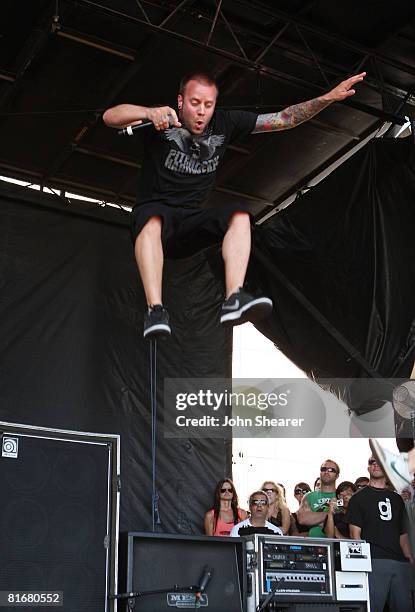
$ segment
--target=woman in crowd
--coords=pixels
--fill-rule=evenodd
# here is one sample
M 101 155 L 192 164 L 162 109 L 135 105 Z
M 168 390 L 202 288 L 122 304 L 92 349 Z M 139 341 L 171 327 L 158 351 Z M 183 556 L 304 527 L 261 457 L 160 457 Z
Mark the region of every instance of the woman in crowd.
M 321 481 L 320 477 L 317 477 L 314 483 L 313 490 L 316 491 L 320 491 L 321 489 Z
M 265 481 L 260 489 L 267 495 L 269 503 L 267 520 L 274 525 L 280 528 L 285 536 L 289 532 L 291 519 L 289 510 L 284 499 L 283 491 L 279 485 L 272 481 Z
M 307 537 L 309 530 L 309 526 L 303 525 L 298 522 L 297 513 L 293 512 L 291 515 L 291 522 L 290 531 L 289 535 Z M 311 488 L 306 482 L 301 482 L 296 484 L 294 488 L 294 496 L 300 506 L 301 502 L 303 498 L 307 493 L 311 492 Z
M 345 481 L 338 485 L 336 492 L 336 498 L 332 499 L 329 504 L 329 509 L 324 530 L 326 537 L 334 538 L 350 538 L 349 525 L 346 516 L 348 506 L 351 498 L 357 489 L 353 482 Z
M 280 488 L 281 489 L 284 501 L 286 501 L 286 491 L 285 486 L 281 483 L 277 483 L 277 484 Z
M 234 525 L 246 519 L 248 515 L 246 511 L 238 507 L 238 497 L 233 482 L 229 479 L 223 479 L 218 482 L 215 489 L 213 508 L 206 512 L 204 522 L 205 534 L 211 536 L 229 536 Z

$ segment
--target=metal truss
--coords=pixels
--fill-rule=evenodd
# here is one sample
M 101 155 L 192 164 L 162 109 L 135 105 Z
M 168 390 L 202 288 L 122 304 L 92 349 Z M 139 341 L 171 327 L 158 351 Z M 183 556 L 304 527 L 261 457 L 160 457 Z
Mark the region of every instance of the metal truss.
M 51 35 L 62 37 L 80 44 L 91 46 L 124 59 L 127 63 L 116 87 L 100 106 L 107 108 L 122 90 L 134 77 L 144 62 L 159 45 L 160 35 L 180 41 L 225 59 L 222 73 L 242 67 L 246 76 L 253 73 L 257 75 L 260 95 L 260 78 L 287 82 L 300 88 L 306 87 L 318 95 L 349 74 L 359 71 L 368 66 L 374 74 L 364 82 L 382 95 L 383 110 L 349 99 L 343 103 L 380 120 L 402 125 L 405 119 L 399 115 L 404 105 L 414 103 L 412 92 L 402 91 L 396 83 L 384 79 L 382 66 L 400 71 L 415 78 L 415 68 L 377 51 L 330 33 L 306 22 L 301 16 L 314 5 L 314 1 L 307 3 L 297 15 L 289 15 L 273 7 L 266 6 L 259 0 L 183 0 L 177 3 L 170 0 L 131 0 L 131 12 L 126 13 L 94 0 L 57 0 L 54 13 L 44 14 L 34 31 L 26 55 L 18 72 L 14 75 L 0 68 L 0 80 L 9 83 L 0 99 L 0 107 L 10 103 L 35 57 L 44 49 Z M 100 39 L 65 26 L 65 17 L 78 6 L 88 7 L 92 11 L 128 22 L 149 33 L 146 43 L 138 49 L 121 48 L 112 41 Z M 74 151 L 134 167 L 139 166 L 131 161 L 83 146 L 82 142 L 101 118 L 97 112 L 85 122 L 71 140 L 65 146 L 42 178 L 43 183 L 52 182 L 62 166 Z M 320 83 L 309 82 L 293 74 L 284 73 L 265 61 L 274 48 L 289 54 L 293 61 L 315 67 L 320 76 Z M 342 66 L 321 57 L 310 45 L 309 35 L 355 53 L 358 58 L 352 66 Z M 253 11 L 279 24 L 272 36 L 264 34 L 262 30 L 234 13 L 238 6 Z M 202 40 L 188 32 L 184 34 L 180 28 L 185 20 L 201 20 L 206 26 L 206 39 Z M 315 127 L 325 130 L 336 130 L 314 118 Z M 283 37 L 288 31 L 296 33 L 297 44 Z M 240 76 L 232 82 L 234 88 L 244 77 Z M 124 188 L 122 186 L 115 198 L 122 198 Z M 229 40 L 233 42 L 234 51 L 229 51 Z M 220 27 L 220 36 L 215 35 Z M 240 194 L 251 198 L 250 194 Z
M 81 4 L 89 7 L 93 10 L 139 25 L 146 29 L 184 42 L 222 57 L 229 62 L 260 73 L 264 76 L 278 80 L 284 80 L 319 91 L 325 90 L 340 78 L 344 78 L 347 73 L 363 69 L 368 62 L 376 64 L 379 75 L 381 64 L 415 77 L 415 68 L 367 47 L 331 34 L 303 21 L 299 17 L 286 14 L 274 8 L 266 8 L 257 0 L 250 2 L 246 0 L 214 0 L 204 2 L 193 8 L 196 0 L 183 0 L 180 4 L 170 2 L 134 0 L 142 9 L 144 4 L 166 11 L 167 15 L 160 21 L 141 16 L 116 10 L 93 0 L 76 0 Z M 265 63 L 264 58 L 278 42 L 281 49 L 294 52 L 293 59 L 301 63 L 308 63 L 315 66 L 322 78 L 322 84 L 307 82 L 291 74 L 286 74 Z M 361 56 L 354 66 L 342 67 L 326 62 L 313 51 L 307 39 L 307 33 Z M 261 13 L 266 17 L 280 20 L 282 25 L 271 39 L 265 36 L 257 29 L 244 23 L 235 15 L 231 17 L 225 15 L 225 8 L 240 5 Z M 205 42 L 190 34 L 184 34 L 172 26 L 171 19 L 175 15 L 184 19 L 197 19 L 211 25 Z M 224 23 L 237 48 L 236 52 L 231 52 L 218 42 L 213 43 L 212 39 L 219 23 Z M 290 28 L 295 29 L 304 51 L 293 50 L 287 41 L 281 41 L 282 35 Z M 383 83 L 383 88 L 389 88 L 389 94 L 402 98 L 405 93 L 395 83 Z M 259 54 L 253 54 L 242 41 L 247 39 L 263 46 Z M 358 109 L 372 114 L 376 109 L 368 105 L 358 105 Z M 374 76 L 371 83 L 379 90 L 381 83 L 378 76 Z M 314 4 L 310 3 L 301 13 Z M 211 4 L 211 12 L 207 7 Z

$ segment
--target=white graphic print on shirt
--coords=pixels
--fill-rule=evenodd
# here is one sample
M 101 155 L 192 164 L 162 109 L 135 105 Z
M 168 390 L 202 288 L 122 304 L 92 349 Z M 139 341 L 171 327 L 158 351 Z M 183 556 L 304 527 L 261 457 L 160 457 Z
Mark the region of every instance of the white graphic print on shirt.
M 389 498 L 386 498 L 385 501 L 379 501 L 378 503 L 378 507 L 380 515 L 380 519 L 384 521 L 390 521 L 392 518 L 392 508 L 391 503 Z
M 201 136 L 194 136 L 185 128 L 170 128 L 163 131 L 167 141 L 174 142 L 177 148 L 171 148 L 164 164 L 167 169 L 186 174 L 202 174 L 214 172 L 218 166 L 219 162 L 219 155 L 214 156 L 215 150 L 225 142 L 225 135 L 212 135 L 211 127 L 207 132 Z
M 315 512 L 319 511 L 330 503 L 332 497 L 321 497 L 316 501 L 311 504 L 311 509 Z

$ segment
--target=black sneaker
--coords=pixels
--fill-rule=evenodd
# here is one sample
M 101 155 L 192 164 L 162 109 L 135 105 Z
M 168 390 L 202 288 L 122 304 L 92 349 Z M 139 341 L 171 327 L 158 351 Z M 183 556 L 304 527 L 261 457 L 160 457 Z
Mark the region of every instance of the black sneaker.
M 169 316 L 167 311 L 161 304 L 150 307 L 144 317 L 144 327 L 143 338 L 156 339 L 171 336 L 171 329 L 169 323 Z
M 237 292 L 233 293 L 222 305 L 220 323 L 226 325 L 239 325 L 248 321 L 255 322 L 271 314 L 273 306 L 272 300 L 266 297 L 255 297 L 251 295 L 241 287 Z

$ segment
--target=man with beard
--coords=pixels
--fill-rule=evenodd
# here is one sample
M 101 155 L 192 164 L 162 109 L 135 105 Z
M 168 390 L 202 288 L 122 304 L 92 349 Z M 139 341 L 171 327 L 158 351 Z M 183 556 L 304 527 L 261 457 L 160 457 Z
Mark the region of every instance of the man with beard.
M 372 571 L 369 575 L 369 585 L 371 609 L 377 612 L 382 612 L 388 603 L 388 610 L 403 612 L 413 612 L 415 608 L 415 589 L 413 567 L 413 558 L 411 553 L 405 518 L 405 508 L 404 503 L 400 496 L 386 487 L 386 480 L 384 472 L 373 455 L 368 460 L 368 471 L 370 476 L 369 485 L 354 494 L 350 500 L 347 513 L 350 530 L 350 534 L 353 539 L 363 539 L 370 543 L 372 563 Z
M 310 525 L 309 537 L 326 537 L 324 530 L 326 520 L 329 509 L 330 500 L 336 497 L 336 481 L 340 473 L 340 469 L 337 463 L 330 459 L 326 459 L 321 466 L 320 471 L 321 489 L 311 492 L 304 496 L 297 512 L 298 522 L 303 525 Z

